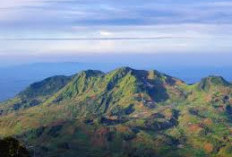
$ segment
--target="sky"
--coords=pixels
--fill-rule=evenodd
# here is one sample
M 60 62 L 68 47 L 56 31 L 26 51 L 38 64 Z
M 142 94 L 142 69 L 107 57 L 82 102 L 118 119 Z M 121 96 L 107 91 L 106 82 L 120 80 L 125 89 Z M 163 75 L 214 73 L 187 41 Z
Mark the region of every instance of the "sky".
M 127 56 L 126 60 L 132 58 L 136 55 L 147 54 L 144 56 L 154 57 L 157 55 L 170 56 L 181 55 L 190 62 L 189 57 L 198 55 L 192 62 L 196 63 L 201 56 L 205 56 L 211 59 L 210 64 L 217 64 L 219 59 L 221 60 L 220 64 L 224 65 L 232 64 L 227 57 L 232 57 L 232 0 L 1 0 L 0 5 L 0 66 L 3 64 L 9 64 L 45 61 L 49 60 L 56 61 L 68 61 L 77 58 L 76 61 L 80 58 L 86 62 L 89 58 L 98 56 L 100 62 L 108 61 L 104 56 L 115 56 L 119 62 L 120 57 Z

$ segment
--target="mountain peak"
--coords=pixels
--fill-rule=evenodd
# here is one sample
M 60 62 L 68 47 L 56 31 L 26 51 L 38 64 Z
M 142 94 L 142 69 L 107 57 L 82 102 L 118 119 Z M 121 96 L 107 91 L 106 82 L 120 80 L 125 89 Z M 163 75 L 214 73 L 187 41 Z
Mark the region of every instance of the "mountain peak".
M 120 68 L 117 69 L 126 70 L 136 70 L 128 66 L 124 66 Z
M 81 76 L 91 77 L 100 75 L 104 75 L 105 74 L 101 71 L 97 70 L 84 70 L 86 71 L 82 71 L 76 75 Z
M 67 84 L 71 79 L 71 77 L 63 76 L 52 76 L 54 77 L 50 77 L 42 81 L 31 84 L 30 86 L 23 91 L 19 93 L 19 97 L 20 96 L 28 98 L 34 98 L 38 96 L 44 96 L 53 94 L 59 90 Z
M 220 76 L 210 75 L 212 76 L 209 76 L 205 78 L 202 79 L 199 84 L 199 88 L 205 90 L 209 89 L 210 87 L 217 86 L 230 86 L 231 84 L 222 77 Z
M 135 71 L 135 69 L 133 69 L 127 66 L 123 67 L 121 67 L 113 71 L 120 72 L 126 72 Z

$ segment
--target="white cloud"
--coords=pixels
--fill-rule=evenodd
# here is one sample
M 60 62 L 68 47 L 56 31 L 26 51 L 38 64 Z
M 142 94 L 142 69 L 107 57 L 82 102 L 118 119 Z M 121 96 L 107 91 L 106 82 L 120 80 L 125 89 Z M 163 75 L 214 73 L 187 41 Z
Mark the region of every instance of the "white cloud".
M 186 24 L 182 25 L 166 25 L 142 26 L 133 27 L 135 26 L 107 27 L 97 27 L 89 28 L 77 27 L 70 32 L 59 32 L 59 34 L 41 34 L 40 31 L 38 35 L 29 33 L 28 40 L 23 40 L 19 38 L 16 40 L 1 40 L 0 45 L 0 53 L 5 53 L 6 56 L 17 53 L 27 55 L 45 55 L 43 56 L 54 54 L 58 55 L 62 54 L 64 55 L 69 54 L 76 55 L 88 53 L 165 53 L 188 53 L 199 52 L 203 53 L 222 52 L 230 53 L 232 49 L 231 40 L 232 42 L 232 25 L 211 25 Z M 100 39 L 104 37 L 104 41 Z M 105 39 L 109 38 L 109 40 Z
M 100 36 L 105 37 L 109 37 L 113 35 L 113 33 L 108 31 L 104 31 L 102 30 L 99 32 Z
M 207 2 L 207 6 L 220 7 L 232 7 L 232 2 L 230 1 L 220 1 L 214 2 L 216 1 L 208 3 Z
M 231 2 L 227 1 L 222 1 L 218 2 L 211 0 L 204 2 L 202 0 L 188 1 L 181 0 L 177 2 L 169 0 L 164 1 L 158 0 L 154 1 L 134 0 L 120 0 L 116 1 L 112 0 L 36 0 L 2 0 L 0 8 L 0 44 L 0 51 L 1 55 L 10 55 L 21 54 L 28 55 L 35 54 L 40 55 L 66 53 L 73 53 L 77 54 L 84 53 L 122 53 L 120 52 L 131 53 L 135 52 L 141 53 L 188 52 L 230 52 L 232 47 L 229 41 L 232 41 L 232 19 Z M 112 40 L 95 40 L 99 38 L 109 38 Z M 16 40 L 19 39 L 31 39 L 31 41 L 27 40 Z M 6 40 L 8 39 L 17 39 L 15 40 Z M 45 39 L 43 40 L 34 40 L 36 39 Z

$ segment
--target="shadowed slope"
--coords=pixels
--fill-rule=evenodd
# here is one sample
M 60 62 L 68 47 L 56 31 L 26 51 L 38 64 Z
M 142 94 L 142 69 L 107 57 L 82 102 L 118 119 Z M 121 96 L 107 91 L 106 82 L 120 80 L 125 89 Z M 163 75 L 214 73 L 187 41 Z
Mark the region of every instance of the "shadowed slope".
M 43 81 L 34 83 L 27 88 L 23 91 L 18 94 L 14 99 L 11 99 L 1 105 L 0 106 L 0 114 L 2 114 L 13 111 L 23 109 L 28 108 L 42 104 L 44 102 L 50 97 L 57 92 L 62 88 L 70 81 L 72 77 L 62 76 L 53 76 L 55 77 L 51 77 L 44 80 Z

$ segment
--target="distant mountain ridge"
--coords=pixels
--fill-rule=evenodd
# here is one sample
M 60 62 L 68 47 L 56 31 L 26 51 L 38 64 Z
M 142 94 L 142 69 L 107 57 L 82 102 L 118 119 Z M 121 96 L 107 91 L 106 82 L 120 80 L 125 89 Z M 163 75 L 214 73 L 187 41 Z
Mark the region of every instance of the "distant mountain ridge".
M 0 136 L 14 136 L 27 144 L 34 145 L 38 150 L 37 156 L 74 156 L 86 157 L 90 156 L 143 157 L 199 157 L 203 156 L 228 157 L 232 154 L 232 84 L 219 76 L 211 76 L 204 78 L 198 83 L 189 85 L 179 79 L 159 72 L 155 70 L 148 71 L 144 70 L 136 70 L 129 67 L 122 67 L 107 73 L 95 70 L 87 70 L 71 76 L 55 76 L 33 84 L 20 93 L 14 98 L 0 104 Z

